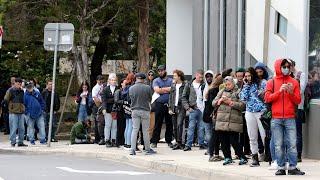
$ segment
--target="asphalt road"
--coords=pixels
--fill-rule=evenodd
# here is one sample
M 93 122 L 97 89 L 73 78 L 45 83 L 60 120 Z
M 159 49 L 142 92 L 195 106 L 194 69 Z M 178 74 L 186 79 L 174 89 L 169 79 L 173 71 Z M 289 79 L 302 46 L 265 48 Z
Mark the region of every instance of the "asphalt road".
M 133 167 L 128 165 L 106 160 L 95 159 L 69 156 L 45 155 L 31 155 L 9 154 L 0 154 L 0 180 L 104 180 L 108 179 L 119 180 L 151 180 L 187 180 L 187 178 L 155 172 L 149 170 Z

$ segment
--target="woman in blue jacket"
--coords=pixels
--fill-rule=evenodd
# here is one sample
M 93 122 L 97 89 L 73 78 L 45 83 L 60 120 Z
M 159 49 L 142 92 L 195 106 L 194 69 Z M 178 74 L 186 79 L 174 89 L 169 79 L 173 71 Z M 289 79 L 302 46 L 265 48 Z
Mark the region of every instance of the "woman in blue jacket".
M 244 85 L 242 90 L 240 93 L 240 100 L 246 103 L 246 108 L 245 117 L 247 125 L 248 134 L 250 141 L 250 145 L 251 151 L 253 155 L 253 160 L 250 166 L 252 167 L 259 166 L 258 153 L 258 132 L 260 132 L 261 139 L 262 139 L 264 143 L 264 140 L 266 136 L 265 131 L 260 120 L 261 115 L 267 110 L 266 104 L 264 103 L 263 98 L 266 85 L 266 80 L 259 80 L 259 79 L 254 68 L 251 67 L 247 69 L 245 74 Z

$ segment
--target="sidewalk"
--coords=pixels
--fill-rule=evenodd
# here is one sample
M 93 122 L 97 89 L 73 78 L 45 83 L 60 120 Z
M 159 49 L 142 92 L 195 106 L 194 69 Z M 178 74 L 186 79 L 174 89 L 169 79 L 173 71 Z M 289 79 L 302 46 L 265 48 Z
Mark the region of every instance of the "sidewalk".
M 197 179 L 233 179 L 231 178 L 240 179 L 304 179 L 302 180 L 311 179 L 319 179 L 320 175 L 320 161 L 318 160 L 303 159 L 303 163 L 299 164 L 299 167 L 306 172 L 306 176 L 292 176 L 274 177 L 275 170 L 268 170 L 268 163 L 262 163 L 260 167 L 252 168 L 247 165 L 239 166 L 237 159 L 235 164 L 228 166 L 223 166 L 221 162 L 208 162 L 208 156 L 204 155 L 204 150 L 199 150 L 195 146 L 192 151 L 186 152 L 180 151 L 173 151 L 164 144 L 158 144 L 158 148 L 154 148 L 158 153 L 154 155 L 147 156 L 143 153 L 139 153 L 135 156 L 129 156 L 129 151 L 122 148 L 108 148 L 94 144 L 88 145 L 69 145 L 69 141 L 60 141 L 57 143 L 52 143 L 51 149 L 36 142 L 38 145 L 26 147 L 27 148 L 18 147 L 12 148 L 3 135 L 1 135 L 0 142 L 0 153 L 14 153 L 37 154 L 61 154 L 95 158 L 112 160 L 144 168 L 155 171 L 159 171 Z

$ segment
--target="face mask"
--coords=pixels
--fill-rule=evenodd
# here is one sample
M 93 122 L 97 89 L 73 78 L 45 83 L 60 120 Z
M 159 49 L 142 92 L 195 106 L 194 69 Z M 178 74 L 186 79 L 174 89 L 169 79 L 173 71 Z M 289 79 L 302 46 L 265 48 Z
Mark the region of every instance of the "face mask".
M 281 71 L 284 76 L 290 75 L 289 74 L 289 69 L 287 68 L 281 68 Z

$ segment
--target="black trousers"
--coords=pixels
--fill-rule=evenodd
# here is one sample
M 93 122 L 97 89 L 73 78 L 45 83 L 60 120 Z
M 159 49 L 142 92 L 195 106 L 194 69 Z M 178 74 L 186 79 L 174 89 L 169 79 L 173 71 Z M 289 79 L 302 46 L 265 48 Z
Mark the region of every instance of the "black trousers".
M 215 131 L 215 127 L 213 126 L 211 137 L 209 141 L 209 147 L 208 145 L 209 154 L 210 156 L 217 155 L 218 157 L 219 153 L 220 143 L 221 143 L 217 131 Z
M 124 111 L 118 111 L 117 114 L 117 145 L 124 145 L 125 139 L 124 134 L 126 126 L 126 122 L 125 115 Z
M 185 139 L 183 137 L 184 131 L 185 113 L 186 115 L 185 109 L 181 106 L 177 106 L 179 107 L 175 107 L 175 113 L 176 114 L 172 115 L 173 127 L 174 136 L 176 140 L 177 143 L 180 144 L 180 145 L 185 143 Z
M 243 150 L 245 155 L 249 155 L 251 154 L 249 137 L 248 135 L 246 121 L 243 113 L 243 133 L 240 133 L 240 143 L 241 147 Z
M 168 108 L 166 104 L 156 102 L 155 107 L 155 126 L 151 140 L 151 143 L 155 143 L 156 144 L 159 142 L 163 121 L 165 119 L 166 126 L 165 139 L 166 143 L 171 143 L 173 136 L 173 125 L 171 116 L 168 112 Z
M 94 123 L 95 127 L 94 125 L 95 138 L 95 142 L 99 142 L 102 139 L 104 139 L 104 118 L 102 114 L 97 115 L 98 109 L 98 107 L 94 105 L 92 109 L 92 112 L 94 120 Z
M 238 134 L 240 133 L 236 132 L 220 131 L 216 131 L 218 134 L 221 141 L 222 149 L 223 153 L 225 158 L 232 158 L 231 153 L 231 148 L 230 146 L 231 144 L 234 150 L 236 155 L 241 158 L 246 159 L 247 159 L 244 154 L 240 146 L 240 144 L 238 140 Z

